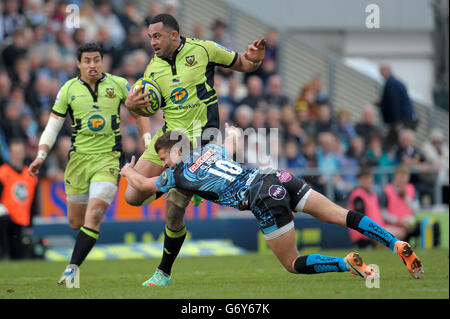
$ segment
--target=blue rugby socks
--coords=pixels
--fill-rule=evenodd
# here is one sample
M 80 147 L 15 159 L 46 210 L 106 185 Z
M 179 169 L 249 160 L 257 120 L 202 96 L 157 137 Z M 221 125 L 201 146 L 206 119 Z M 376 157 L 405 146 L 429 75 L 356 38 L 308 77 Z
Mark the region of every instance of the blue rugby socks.
M 384 245 L 394 251 L 395 247 L 395 242 L 400 241 L 398 239 L 382 227 L 376 223 L 368 217 L 358 212 L 350 210 L 347 215 L 346 222 L 348 227 L 355 230 L 368 237 L 376 240 Z
M 303 274 L 313 274 L 329 272 L 342 272 L 349 271 L 343 257 L 338 257 L 326 256 L 319 254 L 311 254 L 309 255 L 301 256 L 296 259 L 294 263 L 294 268 L 298 273 Z

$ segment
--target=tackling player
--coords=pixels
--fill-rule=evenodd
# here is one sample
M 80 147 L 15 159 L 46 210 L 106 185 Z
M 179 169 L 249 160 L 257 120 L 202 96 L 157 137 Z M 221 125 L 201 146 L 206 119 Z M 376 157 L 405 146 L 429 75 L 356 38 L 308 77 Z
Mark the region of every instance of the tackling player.
M 148 30 L 151 45 L 155 52 L 145 71 L 144 76 L 153 79 L 160 87 L 163 101 L 162 109 L 164 113 L 165 124 L 154 136 L 149 147 L 138 160 L 135 167 L 137 171 L 147 177 L 158 176 L 163 172 L 164 168 L 154 148 L 154 142 L 168 130 L 176 130 L 184 132 L 194 143 L 203 145 L 211 141 L 211 136 L 218 132 L 219 124 L 218 99 L 214 87 L 214 70 L 217 65 L 241 72 L 253 72 L 260 66 L 265 54 L 265 42 L 264 37 L 250 44 L 247 51 L 239 54 L 224 47 L 214 42 L 181 37 L 179 33 L 179 25 L 175 18 L 168 14 L 161 14 L 156 16 L 151 20 Z M 166 205 L 166 222 L 163 255 L 160 263 L 155 272 L 155 276 L 148 281 L 157 286 L 166 286 L 170 281 L 171 269 L 186 236 L 186 230 L 184 220 L 184 213 L 191 200 L 192 193 L 174 187 L 168 194 Z M 128 184 L 125 195 L 126 201 L 131 205 L 138 206 L 147 204 L 157 198 L 157 194 L 153 191 L 141 191 Z M 129 94 L 125 104 L 131 110 L 137 112 L 148 102 L 136 91 Z
M 228 134 L 223 145 L 209 144 L 201 148 L 197 148 L 186 154 L 186 137 L 180 132 L 167 132 L 155 142 L 155 148 L 166 169 L 159 177 L 146 178 L 134 169 L 134 159 L 123 167 L 120 173 L 134 187 L 143 191 L 156 191 L 167 192 L 175 187 L 188 190 L 204 198 L 225 206 L 229 206 L 244 210 L 251 210 L 256 218 L 259 226 L 269 246 L 282 264 L 289 272 L 297 274 L 313 274 L 327 272 L 340 272 L 349 271 L 354 275 L 359 275 L 364 278 L 376 279 L 378 275 L 374 269 L 366 265 L 358 253 L 352 252 L 345 257 L 334 257 L 317 254 L 299 256 L 295 241 L 295 232 L 292 212 L 305 212 L 324 222 L 340 225 L 356 230 L 378 241 L 388 247 L 400 257 L 413 277 L 417 279 L 423 275 L 423 265 L 408 243 L 399 240 L 368 217 L 360 213 L 340 207 L 309 187 L 304 181 L 285 171 L 276 171 L 265 173 L 258 169 L 244 166 L 228 158 L 226 154 L 233 155 L 235 148 L 235 143 L 240 131 L 232 127 L 225 130 Z
M 29 167 L 29 175 L 37 176 L 65 121 L 67 115 L 71 117 L 73 130 L 72 139 L 72 148 L 68 155 L 69 161 L 66 167 L 64 176 L 65 190 L 67 197 L 67 214 L 70 227 L 75 230 L 80 230 L 77 237 L 70 262 L 57 284 L 64 284 L 66 280 L 73 281 L 78 268 L 87 256 L 99 237 L 100 226 L 105 212 L 113 200 L 116 194 L 120 168 L 123 164 L 121 145 L 120 122 L 119 110 L 121 103 L 125 101 L 130 87 L 126 79 L 102 72 L 103 53 L 101 47 L 94 43 L 87 43 L 80 46 L 77 51 L 77 65 L 80 71 L 80 76 L 67 81 L 60 89 L 47 124 L 40 138 L 38 154 L 36 158 Z M 139 132 L 149 143 L 150 125 L 148 118 L 131 113 L 136 119 Z

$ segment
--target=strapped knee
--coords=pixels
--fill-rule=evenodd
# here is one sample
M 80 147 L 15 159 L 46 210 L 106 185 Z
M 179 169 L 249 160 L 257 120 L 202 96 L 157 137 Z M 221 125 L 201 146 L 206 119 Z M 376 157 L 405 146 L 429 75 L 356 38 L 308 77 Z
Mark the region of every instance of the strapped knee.
M 167 200 L 171 202 L 176 206 L 180 208 L 184 209 L 189 205 L 192 195 L 193 194 L 186 194 L 181 192 L 175 188 L 171 188 L 173 189 L 170 189 L 167 196 Z

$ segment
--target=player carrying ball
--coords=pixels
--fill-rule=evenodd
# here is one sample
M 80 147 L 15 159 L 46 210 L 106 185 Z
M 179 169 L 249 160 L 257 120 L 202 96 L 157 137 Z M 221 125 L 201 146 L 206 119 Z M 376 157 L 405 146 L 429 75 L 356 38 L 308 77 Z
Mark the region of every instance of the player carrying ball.
M 299 256 L 295 241 L 295 232 L 292 212 L 304 212 L 324 222 L 340 225 L 356 230 L 367 236 L 377 240 L 397 254 L 405 264 L 413 278 L 419 279 L 423 273 L 423 265 L 408 243 L 399 240 L 368 217 L 355 211 L 345 209 L 335 204 L 319 193 L 310 188 L 304 181 L 285 171 L 273 171 L 267 174 L 258 169 L 244 166 L 230 159 L 236 148 L 235 143 L 241 131 L 227 125 L 224 145 L 210 144 L 186 152 L 187 137 L 179 132 L 167 131 L 155 142 L 155 148 L 166 169 L 159 177 L 146 178 L 134 169 L 134 159 L 123 167 L 120 173 L 134 187 L 143 191 L 156 191 L 167 192 L 175 187 L 188 190 L 204 198 L 225 206 L 252 211 L 269 246 L 282 264 L 289 272 L 297 274 L 314 274 L 328 272 L 350 272 L 361 277 L 375 279 L 378 275 L 373 268 L 367 266 L 357 252 L 351 252 L 345 257 L 337 257 L 314 254 Z M 143 285 L 152 285 L 148 282 Z
M 167 131 L 172 130 L 183 131 L 196 145 L 203 145 L 209 142 L 211 134 L 205 132 L 217 133 L 219 126 L 218 98 L 214 86 L 214 72 L 216 65 L 242 72 L 253 72 L 260 66 L 265 54 L 265 42 L 264 38 L 254 41 L 248 46 L 248 50 L 242 53 L 235 52 L 214 42 L 181 37 L 178 23 L 174 17 L 168 14 L 159 14 L 151 20 L 148 30 L 151 45 L 155 52 L 144 73 L 144 77 L 149 78 L 156 82 L 160 89 L 163 102 L 161 107 L 163 111 L 165 124 L 154 136 L 149 146 L 136 163 L 135 169 L 146 177 L 159 176 L 164 170 L 163 165 L 154 148 L 155 141 Z M 191 200 L 193 193 L 173 187 L 167 195 L 166 210 L 166 222 L 163 255 L 154 277 L 149 281 L 156 286 L 163 286 L 169 284 L 172 267 L 186 236 L 186 229 L 184 221 L 184 213 Z M 140 190 L 128 184 L 125 195 L 125 199 L 130 205 L 139 206 L 147 204 L 158 197 L 154 190 Z M 149 103 L 145 94 L 139 95 L 139 89 L 135 93 L 131 90 L 125 103 L 130 110 L 137 112 Z M 202 140 L 201 135 L 206 135 Z

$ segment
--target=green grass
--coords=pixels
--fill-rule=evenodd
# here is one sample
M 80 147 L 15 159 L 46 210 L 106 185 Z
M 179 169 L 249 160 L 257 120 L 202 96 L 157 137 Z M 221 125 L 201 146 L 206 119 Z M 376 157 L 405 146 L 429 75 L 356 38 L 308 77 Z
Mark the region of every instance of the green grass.
M 448 249 L 437 249 L 429 251 L 417 251 L 425 265 L 425 274 L 422 280 L 413 280 L 398 257 L 385 248 L 374 250 L 360 251 L 367 264 L 377 264 L 380 269 L 380 288 L 367 288 L 363 279 L 352 276 L 348 273 L 330 273 L 314 275 L 296 275 L 286 272 L 272 254 L 251 254 L 229 257 L 183 257 L 178 259 L 173 269 L 174 279 L 169 287 L 150 288 L 142 287 L 141 283 L 151 276 L 160 259 L 87 261 L 81 266 L 80 289 L 68 289 L 64 286 L 57 286 L 56 282 L 67 264 L 58 262 L 36 261 L 0 262 L 0 299 L 20 298 L 59 299 L 73 298 L 108 299 L 122 298 L 175 299 L 296 299 L 326 298 L 401 299 L 417 298 L 426 299 L 449 299 L 449 268 Z M 322 251 L 319 253 L 335 256 L 345 256 L 349 251 L 335 250 Z M 303 255 L 313 251 L 302 251 Z

